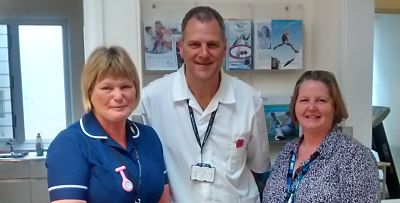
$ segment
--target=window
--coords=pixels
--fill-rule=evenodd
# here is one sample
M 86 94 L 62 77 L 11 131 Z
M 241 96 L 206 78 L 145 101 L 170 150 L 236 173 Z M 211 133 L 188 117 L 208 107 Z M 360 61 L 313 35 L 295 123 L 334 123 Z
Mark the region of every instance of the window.
M 20 58 L 22 96 L 25 139 L 35 139 L 37 133 L 40 132 L 44 138 L 53 138 L 59 132 L 66 127 L 66 102 L 64 78 L 64 71 L 65 69 L 63 59 L 64 52 L 63 45 L 63 41 L 62 26 L 58 25 L 18 25 Z
M 48 24 L 34 24 L 12 23 L 1 25 L 0 42 L 0 75 L 1 79 L 0 86 L 0 136 L 4 139 L 14 138 L 18 141 L 29 140 L 34 140 L 37 133 L 41 133 L 44 139 L 53 139 L 71 121 L 67 114 L 71 111 L 67 102 L 70 98 L 68 88 L 68 68 L 64 60 L 67 50 L 64 27 L 63 22 L 57 23 Z
M 84 64 L 83 0 L 2 0 L 0 8 L 0 143 L 0 150 L 5 148 L 4 142 L 14 137 L 16 144 L 16 149 L 33 149 L 36 134 L 41 131 L 46 147 L 57 134 L 68 125 L 80 118 L 84 112 L 82 106 L 79 80 L 81 71 Z

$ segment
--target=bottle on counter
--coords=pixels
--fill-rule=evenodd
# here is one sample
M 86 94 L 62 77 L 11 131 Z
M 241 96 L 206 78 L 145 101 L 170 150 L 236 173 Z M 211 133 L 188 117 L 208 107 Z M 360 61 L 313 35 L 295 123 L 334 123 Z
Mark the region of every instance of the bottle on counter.
M 40 134 L 41 133 L 37 133 L 36 139 L 35 144 L 36 142 L 36 152 L 37 156 L 43 156 L 44 151 L 42 138 Z

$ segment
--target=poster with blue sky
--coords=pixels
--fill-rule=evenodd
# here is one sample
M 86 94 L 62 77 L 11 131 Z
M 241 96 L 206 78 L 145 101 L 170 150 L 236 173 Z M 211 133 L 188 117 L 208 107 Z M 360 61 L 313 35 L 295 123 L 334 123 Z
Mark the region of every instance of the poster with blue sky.
M 271 24 L 272 30 L 272 38 L 271 69 L 303 69 L 302 55 L 303 57 L 303 24 L 302 20 L 272 20 Z

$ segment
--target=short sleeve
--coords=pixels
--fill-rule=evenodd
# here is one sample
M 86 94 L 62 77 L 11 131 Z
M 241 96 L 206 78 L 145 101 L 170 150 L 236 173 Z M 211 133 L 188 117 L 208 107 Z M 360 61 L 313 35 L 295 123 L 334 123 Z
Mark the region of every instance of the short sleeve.
M 371 152 L 367 148 L 361 147 L 357 147 L 355 150 L 346 167 L 345 175 L 343 178 L 343 185 L 341 193 L 341 199 L 348 201 L 356 199 L 360 202 L 380 202 L 380 185 L 379 181 L 378 170 L 376 162 Z
M 267 135 L 267 131 L 265 119 L 263 106 L 260 98 L 259 104 L 255 113 L 252 120 L 251 129 L 251 136 L 249 142 L 248 149 L 247 164 L 252 171 L 258 173 L 263 173 L 270 169 L 271 165 L 269 153 L 269 144 Z
M 47 154 L 46 163 L 48 178 L 48 187 L 51 201 L 67 199 L 71 199 L 86 200 L 87 194 L 89 175 L 88 163 L 85 157 L 81 147 L 83 143 L 80 143 L 79 134 L 75 134 L 70 130 L 67 129 L 60 133 L 53 141 L 49 147 Z

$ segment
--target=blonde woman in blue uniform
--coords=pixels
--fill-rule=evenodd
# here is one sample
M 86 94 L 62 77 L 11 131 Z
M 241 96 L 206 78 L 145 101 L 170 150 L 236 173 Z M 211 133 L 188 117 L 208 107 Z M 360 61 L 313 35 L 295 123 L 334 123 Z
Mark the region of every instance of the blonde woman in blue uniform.
M 87 113 L 78 121 L 59 133 L 50 146 L 47 155 L 46 166 L 48 170 L 48 184 L 51 203 L 83 203 L 87 202 L 104 203 L 116 202 L 121 203 L 143 202 L 147 203 L 160 202 L 169 202 L 169 189 L 161 143 L 156 133 L 151 127 L 133 122 L 127 119 L 138 105 L 140 97 L 140 83 L 135 66 L 125 50 L 120 47 L 114 46 L 110 48 L 102 47 L 97 48 L 91 55 L 82 71 L 81 86 L 84 107 Z

